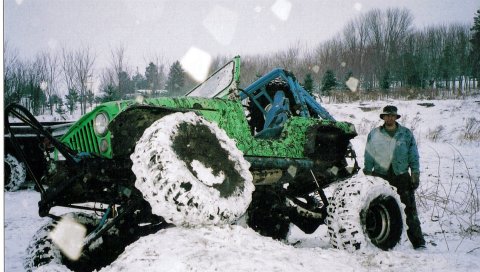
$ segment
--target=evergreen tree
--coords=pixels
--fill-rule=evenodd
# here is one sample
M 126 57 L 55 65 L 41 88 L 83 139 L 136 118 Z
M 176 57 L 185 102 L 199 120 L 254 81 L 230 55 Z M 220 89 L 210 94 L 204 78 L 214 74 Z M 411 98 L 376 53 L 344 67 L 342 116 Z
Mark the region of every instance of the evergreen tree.
M 102 91 L 105 94 L 100 98 L 101 102 L 106 102 L 119 100 L 120 99 L 120 95 L 117 89 L 112 84 L 108 84 L 108 85 L 104 87 Z
M 472 73 L 475 78 L 479 79 L 480 77 L 480 9 L 476 11 L 476 15 L 474 18 L 474 22 L 473 27 L 469 30 L 471 30 L 471 37 L 470 41 L 471 45 L 471 58 L 470 58 L 472 62 Z
M 322 79 L 322 85 L 321 90 L 324 95 L 330 95 L 330 91 L 334 89 L 336 87 L 337 83 L 337 81 L 334 73 L 332 70 L 328 69 L 324 74 L 324 75 Z
M 382 77 L 380 84 L 381 89 L 386 92 L 390 89 L 391 80 L 390 75 L 390 74 L 389 70 L 386 70 Z
M 50 96 L 49 101 L 49 106 L 51 106 L 53 108 L 58 108 L 58 105 L 61 101 L 62 103 L 63 105 L 63 101 L 60 100 L 62 99 L 56 94 L 54 94 Z
M 64 107 L 63 100 L 57 96 L 58 100 L 57 100 L 55 112 L 59 114 L 60 115 L 66 114 L 65 113 L 65 109 L 62 107 Z
M 77 90 L 73 88 L 69 88 L 68 90 L 68 94 L 65 97 L 67 101 L 67 109 L 69 110 L 70 114 L 73 114 L 74 111 L 77 107 L 77 103 L 79 100 L 79 95 Z
M 121 71 L 118 75 L 119 82 L 118 85 L 118 90 L 120 97 L 121 98 L 125 96 L 127 94 L 129 94 L 133 92 L 133 85 L 127 72 L 123 71 Z
M 95 99 L 93 91 L 89 90 L 87 90 L 86 97 L 86 99 L 87 103 L 90 105 L 91 109 L 95 100 L 93 99 Z
M 304 84 L 303 84 L 306 91 L 311 95 L 313 95 L 314 84 L 313 79 L 310 73 L 307 73 L 304 79 Z
M 132 80 L 133 86 L 135 91 L 140 90 L 148 89 L 147 88 L 147 81 L 143 75 L 137 72 L 132 78 Z
M 152 92 L 156 92 L 155 91 L 160 89 L 160 83 L 159 78 L 158 67 L 152 62 L 151 61 L 145 71 L 146 84 L 146 88 L 152 90 Z
M 184 93 L 185 77 L 185 73 L 179 61 L 175 61 L 172 65 L 169 72 L 166 85 L 166 89 L 167 89 L 170 96 L 176 96 L 181 95 Z
M 42 89 L 41 89 L 39 84 L 32 81 L 31 80 L 28 86 L 28 89 L 30 93 L 32 111 L 34 115 L 38 115 L 41 113 L 42 107 L 45 103 L 46 101 L 46 97 Z

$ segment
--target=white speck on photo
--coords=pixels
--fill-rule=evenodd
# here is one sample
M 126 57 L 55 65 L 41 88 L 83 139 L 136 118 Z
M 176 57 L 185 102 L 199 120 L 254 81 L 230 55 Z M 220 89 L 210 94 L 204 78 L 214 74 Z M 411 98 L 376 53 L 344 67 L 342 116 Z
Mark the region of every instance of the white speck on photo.
M 271 6 L 271 10 L 280 20 L 284 21 L 288 20 L 292 6 L 292 4 L 290 1 L 284 0 L 278 0 Z
M 66 256 L 72 260 L 76 260 L 80 257 L 83 247 L 83 243 L 86 233 L 86 229 L 83 225 L 78 223 L 72 219 L 64 216 L 52 232 L 50 232 L 49 236 L 52 240 L 60 249 Z
M 354 5 L 354 9 L 357 11 L 361 11 L 362 9 L 362 4 L 360 2 L 356 2 Z
M 347 87 L 353 92 L 356 92 L 357 91 L 358 83 L 359 85 L 359 80 L 354 77 L 350 77 L 346 82 Z
M 221 44 L 225 46 L 231 44 L 237 27 L 238 19 L 238 14 L 230 9 L 220 6 L 216 5 L 206 17 L 203 21 L 203 25 L 214 38 Z
M 180 62 L 185 71 L 191 75 L 195 80 L 199 82 L 203 81 L 207 78 L 209 69 L 212 61 L 211 55 L 206 52 L 195 47 L 191 47 L 183 57 Z

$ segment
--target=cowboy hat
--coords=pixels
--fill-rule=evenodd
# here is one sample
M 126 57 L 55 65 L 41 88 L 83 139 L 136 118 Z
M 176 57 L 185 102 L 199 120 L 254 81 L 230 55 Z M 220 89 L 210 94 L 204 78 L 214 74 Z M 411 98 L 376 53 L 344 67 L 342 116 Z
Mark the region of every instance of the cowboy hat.
M 397 113 L 397 107 L 390 105 L 388 105 L 383 108 L 383 112 L 380 114 L 380 118 L 383 119 L 383 116 L 386 115 L 396 115 L 396 119 L 398 119 L 402 116 Z

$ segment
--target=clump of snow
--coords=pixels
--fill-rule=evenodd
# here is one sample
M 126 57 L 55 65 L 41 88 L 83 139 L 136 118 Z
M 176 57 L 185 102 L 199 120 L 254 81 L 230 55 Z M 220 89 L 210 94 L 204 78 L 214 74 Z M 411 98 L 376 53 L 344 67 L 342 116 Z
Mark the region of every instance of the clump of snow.
M 127 270 L 157 271 L 162 268 L 172 272 L 177 271 L 314 271 L 320 269 L 327 271 L 345 271 L 350 268 L 349 263 L 356 258 L 344 252 L 338 252 L 344 261 L 340 262 L 322 256 L 320 249 L 310 250 L 296 249 L 292 246 L 276 241 L 270 238 L 260 236 L 251 229 L 238 226 L 210 226 L 196 229 L 173 228 L 160 231 L 152 235 L 144 237 L 126 249 L 126 253 L 121 255 L 112 265 L 99 271 L 105 272 Z M 151 247 L 152 243 L 159 246 Z
M 221 170 L 217 176 L 214 175 L 212 169 L 207 167 L 197 160 L 193 160 L 191 164 L 193 170 L 197 173 L 197 177 L 205 184 L 209 186 L 211 186 L 215 184 L 220 184 L 224 181 L 225 177 L 225 174 Z

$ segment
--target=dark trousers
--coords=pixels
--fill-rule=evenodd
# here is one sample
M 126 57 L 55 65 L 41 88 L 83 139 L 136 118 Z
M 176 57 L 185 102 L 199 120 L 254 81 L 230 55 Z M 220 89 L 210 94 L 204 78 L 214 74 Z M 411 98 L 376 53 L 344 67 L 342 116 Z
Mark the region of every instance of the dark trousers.
M 408 237 L 412 244 L 414 248 L 420 247 L 425 245 L 425 241 L 423 236 L 416 206 L 414 191 L 412 188 L 411 177 L 409 173 L 407 173 L 400 175 L 396 175 L 391 172 L 387 175 L 373 174 L 383 178 L 389 182 L 392 186 L 396 187 L 398 193 L 400 197 L 401 201 L 405 206 L 406 223 L 408 227 L 407 232 Z

